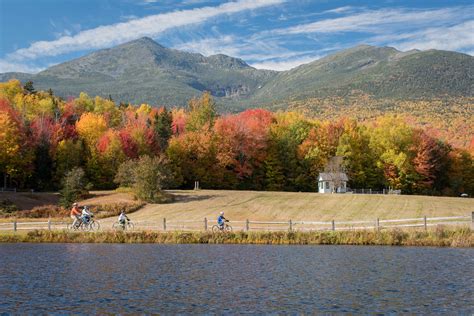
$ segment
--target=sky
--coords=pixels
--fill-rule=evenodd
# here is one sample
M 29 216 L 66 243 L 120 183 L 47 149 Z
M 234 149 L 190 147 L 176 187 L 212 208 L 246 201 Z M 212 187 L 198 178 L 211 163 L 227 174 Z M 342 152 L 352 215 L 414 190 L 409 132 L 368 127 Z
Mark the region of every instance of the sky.
M 149 37 L 166 47 L 209 55 L 220 53 L 241 58 L 253 67 L 263 69 L 286 70 L 320 58 L 337 51 L 362 44 L 394 47 L 402 51 L 414 49 L 426 50 L 431 49 L 449 50 L 474 55 L 474 2 L 461 0 L 404 0 L 365 0 L 359 1 L 321 0 L 238 0 L 230 1 L 204 0 L 0 0 L 0 73 L 13 71 L 35 73 L 56 64 L 82 56 L 99 49 L 107 48 L 145 36 Z

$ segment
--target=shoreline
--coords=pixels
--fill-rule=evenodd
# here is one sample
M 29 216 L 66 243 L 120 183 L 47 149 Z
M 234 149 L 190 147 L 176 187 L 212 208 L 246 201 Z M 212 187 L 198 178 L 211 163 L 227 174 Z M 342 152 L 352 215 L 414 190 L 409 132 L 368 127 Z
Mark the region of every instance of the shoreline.
M 179 231 L 171 232 L 142 231 L 126 232 L 80 232 L 35 230 L 24 233 L 0 233 L 0 243 L 115 243 L 146 243 L 169 244 L 256 244 L 279 245 L 369 245 L 392 246 L 418 246 L 457 247 L 470 248 L 474 247 L 474 231 L 469 228 L 438 228 L 426 230 L 403 230 L 397 229 L 377 231 L 372 230 L 348 231 L 276 232 L 242 232 L 213 234 L 209 232 L 183 232 Z

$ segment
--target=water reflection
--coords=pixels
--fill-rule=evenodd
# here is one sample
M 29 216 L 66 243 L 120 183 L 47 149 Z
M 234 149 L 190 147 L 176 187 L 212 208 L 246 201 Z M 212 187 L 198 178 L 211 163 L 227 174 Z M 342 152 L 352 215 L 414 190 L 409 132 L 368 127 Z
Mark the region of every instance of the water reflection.
M 472 267 L 474 250 L 466 249 L 324 246 L 305 246 L 196 245 L 47 244 L 1 244 L 0 252 L 0 312 L 35 313 L 57 312 L 104 313 L 289 313 L 339 312 L 358 313 L 376 312 L 385 313 L 456 313 L 471 314 L 474 310 Z

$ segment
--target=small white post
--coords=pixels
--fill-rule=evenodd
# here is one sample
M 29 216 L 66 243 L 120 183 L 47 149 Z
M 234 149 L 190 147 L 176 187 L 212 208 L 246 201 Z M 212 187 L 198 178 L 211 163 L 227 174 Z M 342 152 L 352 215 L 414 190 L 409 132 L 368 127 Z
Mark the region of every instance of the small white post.
M 51 219 L 49 216 L 48 223 L 48 230 L 51 231 Z

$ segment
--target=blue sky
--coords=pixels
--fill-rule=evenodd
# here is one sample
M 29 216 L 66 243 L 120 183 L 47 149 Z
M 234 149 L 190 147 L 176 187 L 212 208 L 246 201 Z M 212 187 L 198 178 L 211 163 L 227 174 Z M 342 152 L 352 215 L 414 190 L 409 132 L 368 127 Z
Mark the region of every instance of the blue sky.
M 37 72 L 48 67 L 86 54 L 98 49 L 111 47 L 140 37 L 147 36 L 168 47 L 210 55 L 220 53 L 242 58 L 256 68 L 283 70 L 320 58 L 335 51 L 361 44 L 391 46 L 404 51 L 412 49 L 426 50 L 431 48 L 456 51 L 474 55 L 474 6 L 471 1 L 456 0 L 448 1 L 389 0 L 385 1 L 291 0 L 238 0 L 232 1 L 180 0 L 0 0 L 0 71 Z

